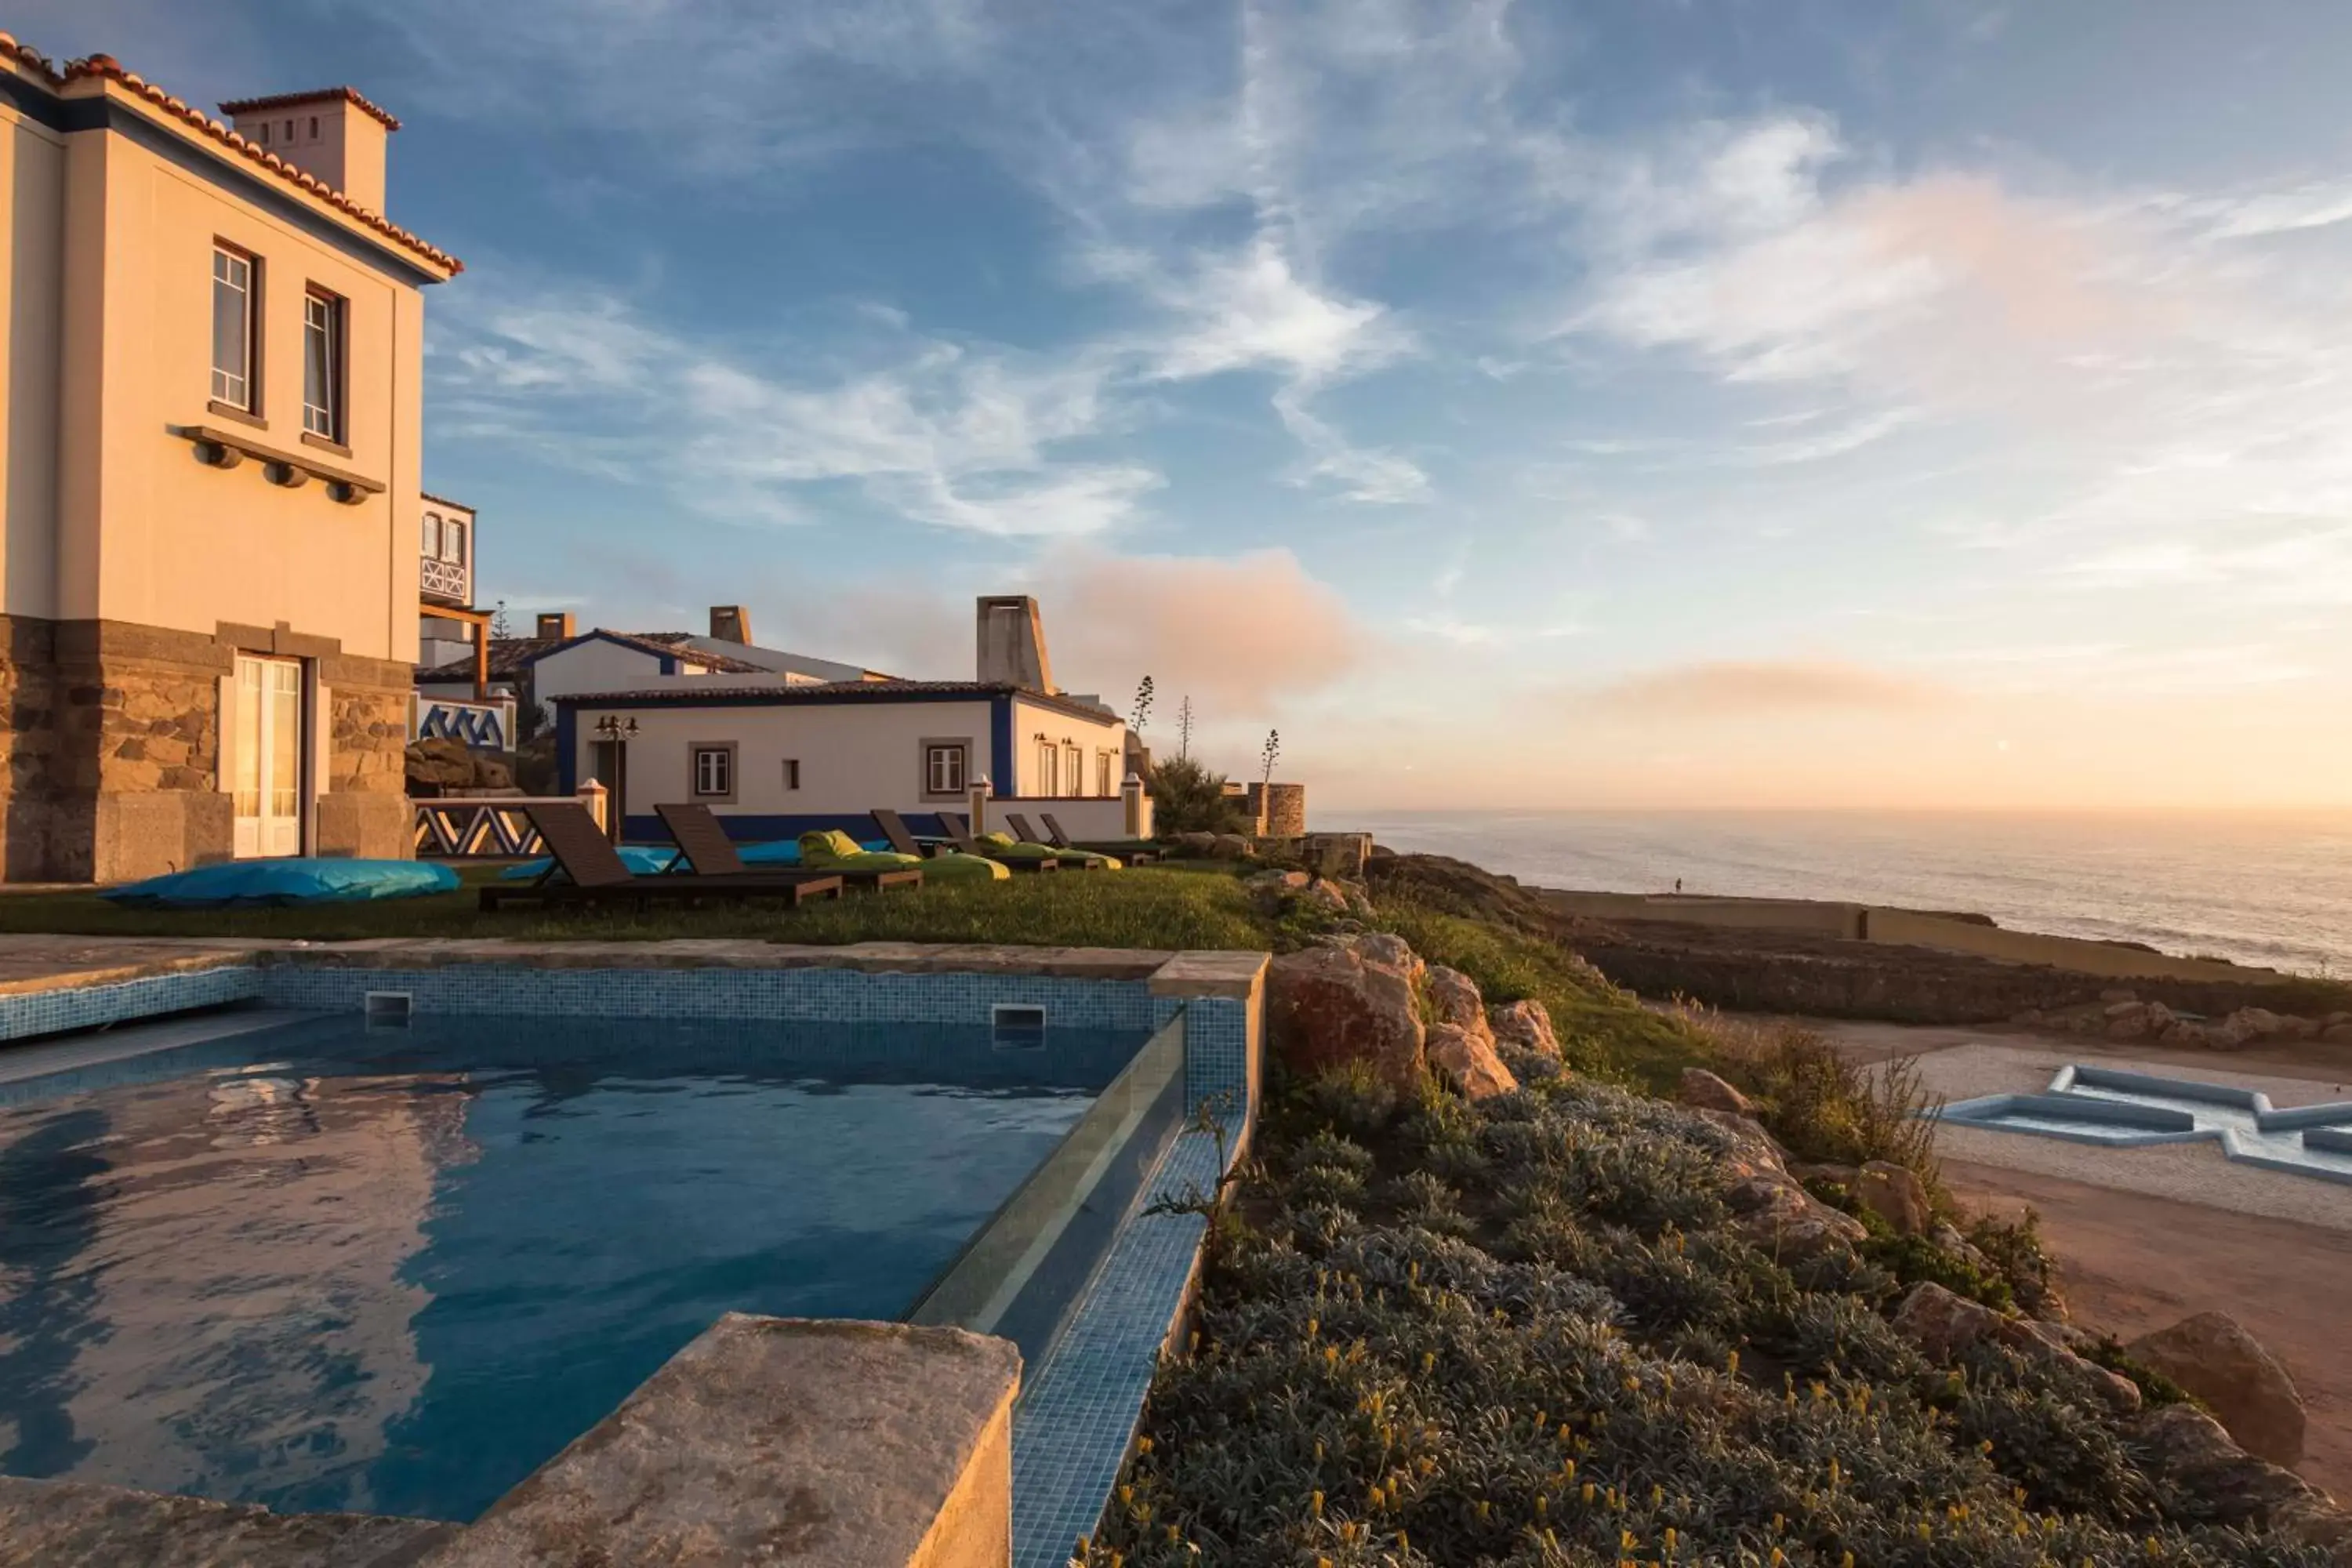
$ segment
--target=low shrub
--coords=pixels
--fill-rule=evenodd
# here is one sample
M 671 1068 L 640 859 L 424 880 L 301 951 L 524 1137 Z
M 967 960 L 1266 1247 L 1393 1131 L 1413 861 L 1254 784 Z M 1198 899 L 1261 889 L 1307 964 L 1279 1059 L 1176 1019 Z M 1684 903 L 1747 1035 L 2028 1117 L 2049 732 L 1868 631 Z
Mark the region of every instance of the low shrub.
M 1354 1086 L 1301 1085 L 1270 1109 L 1243 1204 L 1254 1219 L 1211 1257 L 1191 1345 L 1162 1364 L 1136 1451 L 1099 1536 L 1078 1546 L 1082 1568 L 1496 1565 L 1538 1568 L 1628 1562 L 1928 1568 L 2127 1563 L 2178 1568 L 2318 1568 L 2324 1555 L 2273 1535 L 2220 1531 L 2186 1513 L 2141 1468 L 2117 1422 L 2048 1370 L 1995 1348 L 1933 1367 L 1886 1321 L 1902 1284 L 1883 1262 L 1839 1250 L 1789 1267 L 1748 1244 L 1732 1226 L 1717 1130 L 1685 1110 L 1583 1079 L 1557 1079 L 1476 1105 L 1435 1096 L 1367 1117 Z
M 1845 1058 L 1817 1032 L 1783 1021 L 1760 1022 L 1739 1018 L 1693 1004 L 1677 1007 L 1677 1016 L 1705 1042 L 1712 1057 L 1710 1066 L 1757 1102 L 1759 1119 L 1799 1160 L 1854 1165 L 1875 1160 L 1905 1166 L 1918 1175 L 1933 1195 L 1940 1195 L 1934 1152 L 1935 1122 L 1930 1115 L 1941 1102 L 1925 1089 L 1915 1063 L 1906 1058 L 1865 1066 Z

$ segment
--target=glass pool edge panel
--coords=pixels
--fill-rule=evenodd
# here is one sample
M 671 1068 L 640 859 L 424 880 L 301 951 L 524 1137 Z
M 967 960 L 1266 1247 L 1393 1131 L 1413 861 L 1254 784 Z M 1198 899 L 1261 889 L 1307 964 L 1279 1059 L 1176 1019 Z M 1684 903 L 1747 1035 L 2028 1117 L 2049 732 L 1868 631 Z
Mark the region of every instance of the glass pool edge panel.
M 1181 1019 L 1156 1032 L 1045 1162 L 978 1231 L 909 1309 L 906 1321 L 921 1325 L 951 1325 L 1013 1339 L 1030 1371 L 1041 1366 L 1063 1322 L 1109 1249 L 1121 1219 L 1180 1127 L 1183 1104 L 1184 1042 Z

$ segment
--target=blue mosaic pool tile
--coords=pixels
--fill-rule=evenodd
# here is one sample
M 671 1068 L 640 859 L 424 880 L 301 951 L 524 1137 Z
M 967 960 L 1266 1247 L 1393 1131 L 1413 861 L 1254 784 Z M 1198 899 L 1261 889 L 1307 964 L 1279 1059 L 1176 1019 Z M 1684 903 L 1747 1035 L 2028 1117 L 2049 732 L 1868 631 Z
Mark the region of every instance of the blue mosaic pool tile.
M 272 965 L 264 972 L 263 996 L 273 1006 L 320 1011 L 358 1011 L 370 993 L 406 994 L 417 1013 L 583 1017 L 648 1017 L 958 1024 L 988 1023 L 998 1005 L 1042 1006 L 1051 1028 L 1150 1029 L 1154 1000 L 1141 981 L 1097 981 L 1038 974 L 896 973 L 839 969 L 554 969 L 520 965 L 468 963 L 405 970 L 307 964 Z
M 13 1040 L 91 1027 L 191 1009 L 251 1000 L 262 994 L 262 976 L 255 968 L 240 964 L 145 977 L 116 983 L 0 995 L 0 1040 Z
M 1213 1103 L 1223 1114 L 1246 1113 L 1255 1110 L 1250 1102 L 1255 1076 L 1250 1058 L 1250 1004 L 1235 998 L 1195 997 L 1188 1000 L 1184 1011 L 1186 1054 L 1186 1100 L 1188 1112 L 1196 1110 L 1204 1102 Z
M 1185 1300 L 1206 1226 L 1197 1214 L 1146 1214 L 1153 1200 L 1213 1186 L 1220 1141 L 1204 1131 L 1192 1131 L 1174 1142 L 1139 1194 L 1108 1257 L 1045 1363 L 1034 1371 L 1013 1417 L 1013 1568 L 1063 1568 L 1079 1538 L 1095 1532 L 1127 1456 L 1162 1348 Z M 1224 1145 L 1230 1159 L 1240 1122 L 1231 1120 Z

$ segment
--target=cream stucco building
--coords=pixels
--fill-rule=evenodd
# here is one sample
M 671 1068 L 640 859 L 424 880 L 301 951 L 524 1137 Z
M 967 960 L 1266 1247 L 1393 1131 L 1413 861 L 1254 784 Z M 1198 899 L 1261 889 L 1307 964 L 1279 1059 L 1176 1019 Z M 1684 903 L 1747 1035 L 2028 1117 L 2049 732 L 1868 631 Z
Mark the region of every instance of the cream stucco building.
M 461 264 L 383 217 L 389 115 L 347 88 L 223 105 L 224 122 L 168 96 L 102 55 L 58 67 L 0 34 L 0 319 L 7 331 L 0 400 L 5 542 L 0 555 L 0 686 L 11 709 L 0 820 L 0 866 L 10 879 L 116 880 L 241 854 L 408 854 L 402 752 L 420 623 L 422 293 Z

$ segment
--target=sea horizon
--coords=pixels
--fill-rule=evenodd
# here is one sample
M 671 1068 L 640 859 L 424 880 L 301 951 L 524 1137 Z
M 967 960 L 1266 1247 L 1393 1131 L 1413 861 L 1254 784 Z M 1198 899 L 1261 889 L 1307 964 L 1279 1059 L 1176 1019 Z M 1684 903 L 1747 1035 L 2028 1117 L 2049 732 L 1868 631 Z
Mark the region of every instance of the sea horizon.
M 2217 957 L 2302 973 L 2341 975 L 2352 970 L 2352 807 L 2289 807 L 1951 810 L 1934 808 L 1596 808 L 1317 812 L 1317 825 L 1369 832 L 1389 848 L 1450 855 L 1533 885 L 1596 891 L 1684 893 L 1816 900 L 1985 914 L 2008 929 L 2146 943 L 2166 952 Z

